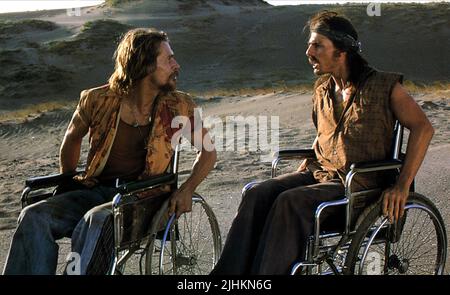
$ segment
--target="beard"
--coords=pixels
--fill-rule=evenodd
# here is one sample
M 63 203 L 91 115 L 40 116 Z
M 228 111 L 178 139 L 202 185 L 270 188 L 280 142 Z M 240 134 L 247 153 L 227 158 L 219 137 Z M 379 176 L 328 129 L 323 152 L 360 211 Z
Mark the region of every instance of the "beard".
M 159 87 L 160 91 L 165 93 L 173 91 L 176 89 L 176 84 L 174 84 L 170 82 L 167 83 Z
M 176 88 L 176 80 L 178 76 L 178 73 L 173 73 L 173 74 L 169 76 L 168 80 L 163 84 L 158 82 L 154 76 L 153 75 L 151 79 L 153 84 L 158 85 L 159 90 L 164 93 L 167 93 L 175 90 Z

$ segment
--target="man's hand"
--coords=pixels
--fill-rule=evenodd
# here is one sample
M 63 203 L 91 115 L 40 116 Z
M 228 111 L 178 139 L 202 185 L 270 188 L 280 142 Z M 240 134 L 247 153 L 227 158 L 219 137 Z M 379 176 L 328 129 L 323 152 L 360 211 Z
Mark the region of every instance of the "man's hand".
M 402 217 L 404 213 L 404 209 L 407 199 L 409 195 L 409 189 L 404 189 L 397 185 L 396 185 L 391 188 L 385 190 L 382 195 L 383 199 L 383 215 L 388 217 L 390 222 L 397 221 Z
M 307 161 L 308 160 L 304 159 L 297 169 L 296 171 L 298 172 L 302 172 L 306 170 L 307 168 Z
M 181 187 L 172 194 L 169 204 L 169 209 L 168 213 L 170 217 L 173 213 L 176 213 L 176 218 L 179 218 L 181 214 L 192 211 L 192 196 L 194 192 L 186 186 L 182 185 Z

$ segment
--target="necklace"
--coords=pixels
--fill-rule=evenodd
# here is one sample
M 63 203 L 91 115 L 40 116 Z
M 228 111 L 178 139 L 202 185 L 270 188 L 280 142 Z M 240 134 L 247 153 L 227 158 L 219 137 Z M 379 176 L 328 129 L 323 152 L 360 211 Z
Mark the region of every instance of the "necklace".
M 134 122 L 132 126 L 135 128 L 137 128 L 139 133 L 141 137 L 144 141 L 144 149 L 147 149 L 148 147 L 148 136 L 144 136 L 144 135 L 141 129 L 135 112 L 135 108 L 131 108 L 130 106 L 134 119 Z M 151 117 L 150 115 L 148 121 L 151 122 Z
M 133 117 L 134 117 L 134 123 L 132 125 L 133 127 L 138 128 L 140 125 L 136 115 L 136 112 L 134 106 L 133 108 L 129 106 L 130 110 L 131 109 Z M 151 121 L 151 117 L 149 114 L 148 120 L 149 124 Z

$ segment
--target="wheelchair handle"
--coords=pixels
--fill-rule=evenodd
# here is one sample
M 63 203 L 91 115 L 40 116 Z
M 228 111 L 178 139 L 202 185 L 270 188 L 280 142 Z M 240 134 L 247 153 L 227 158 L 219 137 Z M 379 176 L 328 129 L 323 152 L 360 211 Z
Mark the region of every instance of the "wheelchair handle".
M 63 182 L 74 177 L 76 175 L 82 172 L 80 171 L 74 171 L 74 172 L 55 174 L 47 176 L 35 177 L 27 179 L 25 182 L 26 187 L 28 187 L 33 190 L 36 189 L 45 188 L 58 185 Z
M 157 186 L 161 186 L 162 185 L 175 183 L 177 179 L 177 175 L 175 174 L 163 174 L 144 180 L 127 183 L 121 185 L 117 188 L 120 193 L 125 194 L 135 192 L 137 192 L 141 190 L 146 190 L 151 189 Z

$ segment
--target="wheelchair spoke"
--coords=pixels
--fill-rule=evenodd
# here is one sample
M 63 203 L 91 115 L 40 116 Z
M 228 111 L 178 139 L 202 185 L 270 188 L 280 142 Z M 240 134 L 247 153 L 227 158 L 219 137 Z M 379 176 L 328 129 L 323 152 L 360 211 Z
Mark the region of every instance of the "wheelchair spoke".
M 202 224 L 204 225 L 205 223 L 203 221 L 203 212 L 204 214 L 203 210 L 200 210 L 200 215 L 199 213 L 198 220 L 196 230 L 194 232 L 198 233 L 199 235 L 203 232 L 200 228 Z M 198 240 L 197 239 L 198 243 L 200 240 L 200 236 Z M 198 245 L 197 243 L 197 249 L 196 249 L 198 252 Z M 209 222 L 207 223 L 208 225 L 209 227 Z M 201 204 L 200 205 L 201 207 Z
M 417 262 L 417 264 L 422 266 L 422 267 L 427 265 L 431 266 L 434 269 L 436 265 L 436 263 L 433 258 L 437 257 L 435 253 L 429 253 L 425 255 L 421 254 L 420 256 L 419 256 L 407 259 L 410 261 L 408 262 Z M 425 254 L 427 252 L 423 253 Z
M 193 239 L 192 226 L 190 226 L 189 227 L 188 222 L 186 222 L 184 228 L 184 239 L 180 239 L 184 248 L 185 251 L 193 251 L 193 250 L 195 239 Z M 184 244 L 185 239 L 186 241 L 188 240 L 189 242 L 187 246 L 185 242 Z M 193 218 L 189 219 L 191 220 L 190 224 L 192 225 L 192 222 Z M 187 240 L 186 238 L 187 236 Z
M 208 241 L 206 241 L 205 237 L 202 237 L 205 231 L 200 229 L 201 226 L 207 224 L 207 226 L 209 226 L 209 221 L 206 223 L 203 222 L 203 214 L 204 214 L 203 210 L 200 210 L 197 223 L 195 229 L 192 234 L 193 237 L 195 233 L 196 240 L 195 248 L 195 252 L 199 253 L 203 253 L 203 249 L 207 246 L 208 246 Z M 202 245 L 199 244 L 203 241 Z
M 426 275 L 430 275 L 430 274 L 429 272 L 424 271 L 423 267 L 420 265 L 410 265 L 408 270 L 408 274 L 414 275 L 417 274 Z M 413 270 L 414 272 L 410 271 Z M 434 269 L 433 272 L 431 274 L 433 273 L 434 273 Z
M 194 212 L 193 212 L 189 215 L 190 217 L 190 226 L 187 226 L 187 230 L 189 234 L 189 239 L 191 247 L 193 244 L 193 238 L 192 240 L 193 235 L 192 231 L 193 227 L 193 220 L 192 216 Z M 192 205 L 195 206 L 195 204 Z M 194 208 L 193 209 L 194 211 Z
M 420 233 L 423 232 L 423 229 L 427 220 L 428 219 L 423 219 L 423 221 L 420 230 L 415 230 L 415 237 L 414 242 L 411 243 L 412 235 L 413 237 L 412 233 L 415 227 L 416 222 L 412 225 L 410 230 L 409 233 L 411 234 L 406 236 L 408 237 L 407 239 L 408 243 L 406 247 L 403 249 L 405 249 L 405 253 L 402 254 L 406 255 L 406 253 L 410 253 L 411 245 L 414 245 L 418 238 Z M 418 216 L 420 215 L 418 214 L 415 215 Z M 419 218 L 417 216 L 416 220 Z M 431 234 L 431 232 L 428 233 Z M 406 224 L 406 221 L 405 222 Z
M 413 256 L 419 251 L 420 247 L 418 247 L 413 251 L 409 253 L 411 254 L 407 255 L 408 258 Z M 427 239 L 425 240 L 428 240 L 428 238 L 432 233 L 433 232 L 429 232 L 427 236 Z M 422 243 L 421 245 L 427 245 L 426 243 Z
M 184 224 L 183 230 L 184 228 L 184 233 L 188 235 L 189 244 L 192 248 L 193 242 L 193 238 L 192 240 L 193 233 L 192 235 L 193 221 L 194 220 L 193 216 L 195 208 L 195 203 L 193 203 L 192 210 L 192 212 L 190 213 L 184 214 L 184 221 L 183 226 Z M 186 215 L 189 215 L 189 219 L 188 221 Z M 186 238 L 186 235 L 185 236 Z
M 424 232 L 424 226 L 427 219 L 424 219 L 424 221 L 420 230 L 415 231 L 414 237 L 414 241 L 412 243 L 412 238 L 407 239 L 408 243 L 404 248 L 404 254 L 403 252 L 404 257 L 409 259 L 411 257 L 415 255 L 422 247 L 423 246 L 429 246 L 429 241 L 431 241 L 435 238 L 430 236 L 435 232 L 428 230 L 427 232 L 426 230 L 427 234 L 424 238 L 420 239 L 422 241 L 419 245 L 418 243 L 421 233 Z M 428 219 L 428 224 L 430 223 L 430 219 Z M 399 244 L 402 242 L 400 239 Z
M 207 263 L 212 264 L 213 264 L 214 260 L 213 258 L 214 256 L 214 251 L 208 250 L 208 248 L 212 246 L 207 243 L 203 243 L 202 247 L 198 252 L 197 250 L 198 255 L 197 262 L 201 262 L 205 264 Z M 206 256 L 211 257 L 211 260 L 199 259 L 199 257 L 204 257 Z
M 405 234 L 405 230 L 403 230 L 403 234 L 400 240 L 396 243 L 393 243 L 397 245 L 397 249 L 400 251 L 402 256 L 405 256 L 409 248 L 410 242 L 415 225 L 417 221 L 417 218 L 416 218 L 412 225 L 409 227 L 408 232 L 409 233 Z M 400 248 L 401 243 L 401 239 L 402 240 L 406 242 L 402 244 L 404 244 L 407 245 Z M 410 215 L 409 213 L 407 217 L 406 215 L 405 226 L 406 224 Z
M 417 260 L 424 257 L 435 257 L 436 255 L 435 253 L 431 253 L 431 250 L 426 250 L 425 252 L 421 252 L 421 253 L 415 256 L 413 256 L 407 259 L 412 260 Z
M 204 253 L 206 252 L 204 252 L 206 248 L 208 245 L 209 244 L 205 242 L 205 244 L 204 242 L 202 248 L 198 251 L 196 252 L 200 253 L 199 256 L 200 258 Z
M 183 249 L 186 249 L 187 247 L 183 241 L 185 241 L 187 236 L 188 240 L 189 238 L 188 242 L 192 245 L 192 241 L 189 226 L 188 227 L 187 214 L 189 213 L 185 213 L 179 218 L 178 222 L 179 234 L 180 235 L 179 242 L 183 247 Z M 180 219 L 182 219 L 182 222 L 180 222 Z
M 193 225 L 194 220 L 193 216 L 195 213 L 196 203 L 193 203 L 192 213 L 191 215 L 190 222 L 190 226 L 186 227 L 188 228 L 189 237 L 191 248 L 191 250 L 194 250 L 194 248 L 196 240 L 194 239 L 193 238 L 196 231 L 196 229 L 194 229 L 194 223 Z M 197 250 L 196 248 L 195 251 Z M 197 226 L 196 227 L 197 229 Z
M 400 254 L 399 259 L 406 262 L 409 272 L 412 270 L 419 269 L 422 271 L 429 268 L 425 267 L 428 265 L 432 266 L 431 270 L 434 270 L 435 263 L 430 263 L 429 258 L 436 257 L 436 253 L 430 253 L 435 250 L 429 249 L 430 248 L 424 250 L 422 246 L 426 246 L 428 244 L 424 243 L 417 245 L 416 241 L 411 244 L 409 240 L 409 246 L 403 248 L 400 247 L 401 239 L 396 250 L 402 250 L 400 251 L 393 252 L 393 256 L 396 253 Z M 429 238 L 432 232 L 428 232 L 426 240 L 427 241 L 431 240 Z M 415 254 L 420 253 L 417 255 Z

